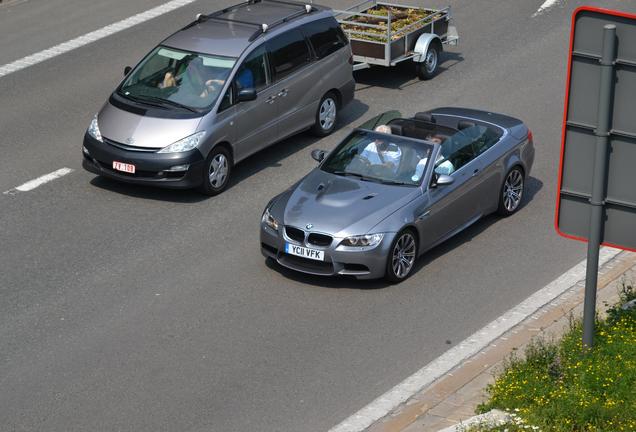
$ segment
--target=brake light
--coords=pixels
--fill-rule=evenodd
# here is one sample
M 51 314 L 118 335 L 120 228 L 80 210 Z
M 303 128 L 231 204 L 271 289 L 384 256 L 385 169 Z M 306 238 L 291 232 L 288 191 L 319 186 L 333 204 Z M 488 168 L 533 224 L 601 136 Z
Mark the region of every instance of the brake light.
M 528 129 L 527 140 L 531 142 L 533 142 L 533 135 L 532 131 Z

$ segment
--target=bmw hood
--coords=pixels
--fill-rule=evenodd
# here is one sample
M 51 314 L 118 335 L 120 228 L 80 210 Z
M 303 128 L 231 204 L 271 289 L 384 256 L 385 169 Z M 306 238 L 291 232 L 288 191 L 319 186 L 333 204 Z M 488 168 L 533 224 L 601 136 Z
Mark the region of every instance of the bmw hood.
M 107 102 L 98 115 L 99 128 L 102 136 L 116 142 L 136 147 L 153 148 L 163 148 L 196 132 L 201 118 L 176 119 L 151 117 L 133 113 L 118 108 Z
M 303 229 L 310 223 L 313 231 L 328 233 L 337 237 L 365 234 L 381 221 L 421 194 L 420 188 L 378 184 L 349 177 L 339 176 L 315 169 L 289 192 L 285 194 L 288 198 L 283 202 L 283 223 Z

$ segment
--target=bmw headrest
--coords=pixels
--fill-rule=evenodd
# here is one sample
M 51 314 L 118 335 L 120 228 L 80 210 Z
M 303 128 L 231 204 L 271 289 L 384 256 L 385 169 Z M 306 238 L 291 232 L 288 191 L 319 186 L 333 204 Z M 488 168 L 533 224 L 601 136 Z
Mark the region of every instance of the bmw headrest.
M 436 119 L 428 112 L 417 112 L 414 117 L 415 119 L 425 121 L 431 123 L 436 123 Z
M 402 125 L 394 124 L 390 124 L 391 133 L 395 135 L 403 136 L 403 129 Z
M 469 121 L 464 121 L 464 120 L 458 122 L 458 129 L 461 130 L 476 126 L 477 125 L 473 122 Z

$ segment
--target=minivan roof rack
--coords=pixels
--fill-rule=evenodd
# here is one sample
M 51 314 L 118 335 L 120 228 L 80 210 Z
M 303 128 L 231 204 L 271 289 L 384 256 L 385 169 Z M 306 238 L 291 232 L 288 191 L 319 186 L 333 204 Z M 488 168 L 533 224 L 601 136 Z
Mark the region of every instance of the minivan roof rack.
M 249 39 L 250 43 L 262 34 L 267 32 L 269 29 L 289 21 L 305 14 L 311 13 L 317 10 L 312 4 L 303 4 L 296 2 L 281 0 L 248 0 L 248 1 L 220 10 L 211 14 L 198 14 L 194 23 L 203 22 L 209 20 L 213 20 L 237 23 L 247 25 L 255 26 L 259 28 Z M 221 16 L 236 10 L 242 7 L 259 3 L 264 3 L 266 2 L 301 7 L 302 9 L 294 12 L 278 20 L 271 23 L 259 23 L 234 19 Z

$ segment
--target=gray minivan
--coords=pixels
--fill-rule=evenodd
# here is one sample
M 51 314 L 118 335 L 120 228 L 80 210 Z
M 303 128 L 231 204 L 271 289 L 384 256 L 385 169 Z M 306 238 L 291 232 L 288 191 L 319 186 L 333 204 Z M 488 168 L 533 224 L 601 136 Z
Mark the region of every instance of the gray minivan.
M 250 155 L 288 136 L 310 128 L 317 136 L 326 136 L 334 130 L 339 110 L 353 99 L 355 84 L 352 72 L 352 55 L 347 38 L 329 8 L 280 0 L 252 0 L 208 15 L 199 15 L 195 21 L 165 40 L 145 57 L 134 69 L 126 67 L 125 78 L 92 121 L 84 137 L 82 166 L 88 171 L 121 181 L 175 188 L 198 188 L 206 194 L 215 195 L 226 189 L 233 166 Z

